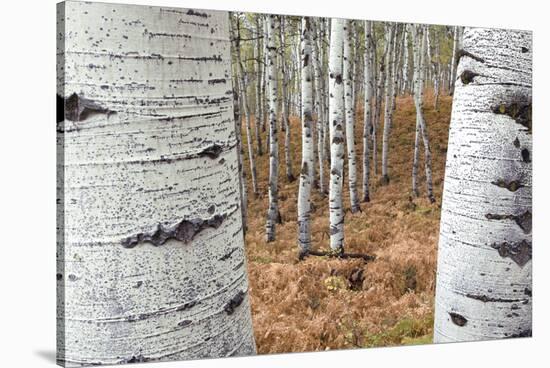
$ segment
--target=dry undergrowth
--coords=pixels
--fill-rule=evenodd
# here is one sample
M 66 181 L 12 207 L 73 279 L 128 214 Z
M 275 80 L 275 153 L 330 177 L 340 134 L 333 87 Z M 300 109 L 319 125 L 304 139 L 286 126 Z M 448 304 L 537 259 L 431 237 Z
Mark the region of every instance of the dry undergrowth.
M 249 220 L 246 246 L 255 337 L 259 353 L 279 353 L 431 342 L 437 245 L 441 198 L 451 106 L 451 97 L 441 97 L 440 112 L 434 112 L 432 93 L 426 93 L 425 111 L 433 158 L 434 189 L 437 200 L 433 205 L 426 199 L 422 160 L 419 180 L 422 197 L 410 202 L 412 155 L 414 142 L 415 108 L 411 97 L 398 98 L 391 137 L 389 162 L 390 184 L 386 186 L 378 185 L 380 172 L 371 179 L 371 203 L 361 203 L 362 212 L 352 215 L 349 211 L 349 195 L 346 178 L 344 203 L 347 211 L 345 221 L 345 251 L 377 255 L 377 259 L 367 264 L 358 259 L 344 260 L 311 257 L 301 262 L 297 261 L 297 238 L 296 209 L 298 181 L 287 183 L 284 166 L 283 132 L 280 136 L 280 207 L 283 223 L 277 227 L 276 242 L 265 243 L 265 221 L 267 207 L 268 154 L 257 157 L 258 177 L 260 196 L 255 199 L 249 196 L 248 213 Z M 314 249 L 328 249 L 328 199 L 314 189 L 313 200 L 312 231 Z M 293 171 L 298 178 L 301 154 L 300 119 L 294 116 L 291 120 Z M 356 129 L 357 159 L 361 158 L 362 146 L 361 138 L 363 110 L 358 109 Z

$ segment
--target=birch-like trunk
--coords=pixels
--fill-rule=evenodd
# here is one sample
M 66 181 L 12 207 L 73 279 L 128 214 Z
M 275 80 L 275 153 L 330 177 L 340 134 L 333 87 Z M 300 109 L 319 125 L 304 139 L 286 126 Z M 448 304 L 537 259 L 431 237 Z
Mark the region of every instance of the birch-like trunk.
M 235 47 L 238 71 L 239 83 L 239 88 L 242 94 L 241 102 L 243 107 L 245 118 L 245 126 L 247 141 L 247 146 L 251 176 L 251 180 L 253 191 L 255 197 L 258 195 L 257 174 L 251 130 L 251 117 L 248 100 L 246 76 L 241 57 L 240 34 L 240 19 L 238 15 L 236 17 L 236 28 Z M 240 120 L 237 124 L 241 124 Z
M 330 122 L 329 126 L 331 157 L 330 167 L 329 198 L 330 247 L 334 252 L 343 253 L 344 231 L 344 216 L 342 195 L 343 187 L 344 141 L 344 90 L 342 69 L 343 65 L 343 57 L 344 29 L 346 20 L 335 18 L 331 20 L 331 29 L 329 59 L 329 108 Z
M 257 143 L 258 155 L 263 156 L 263 150 L 261 136 L 261 129 L 264 111 L 263 110 L 262 81 L 263 70 L 262 53 L 262 40 L 261 15 L 257 14 L 255 20 L 256 24 L 256 36 L 254 52 L 254 56 L 256 64 L 256 83 L 255 87 L 256 91 L 255 102 L 255 134 Z
M 312 58 L 314 73 L 315 97 L 315 110 L 317 118 L 317 149 L 319 168 L 319 174 L 318 187 L 319 191 L 323 196 L 325 193 L 325 173 L 324 169 L 325 153 L 324 143 L 325 143 L 324 131 L 325 121 L 325 109 L 324 82 L 323 84 L 324 78 L 322 71 L 321 48 L 318 43 L 321 42 L 321 30 L 318 25 L 319 19 L 312 18 L 310 22 L 312 30 Z
M 311 244 L 310 213 L 310 197 L 314 174 L 313 167 L 314 163 L 313 159 L 314 153 L 313 149 L 312 128 L 313 123 L 312 112 L 313 103 L 312 68 L 311 31 L 310 18 L 304 17 L 302 21 L 301 51 L 302 59 L 301 87 L 302 93 L 302 161 L 299 186 L 298 199 L 298 240 L 300 251 L 299 250 L 300 258 L 308 254 Z
M 438 260 L 434 336 L 434 342 L 465 341 L 531 336 L 532 324 L 532 223 L 532 143 L 531 120 L 532 80 L 532 32 L 495 29 L 467 28 L 465 32 L 453 102 L 442 207 Z
M 370 192 L 369 188 L 370 174 L 370 148 L 369 146 L 370 132 L 372 128 L 372 96 L 374 87 L 373 68 L 373 54 L 372 25 L 372 21 L 365 21 L 365 54 L 364 81 L 365 85 L 364 108 L 363 145 L 363 154 L 362 163 L 363 167 L 362 186 L 362 202 L 370 202 Z
M 256 353 L 250 313 L 244 244 L 237 144 L 233 107 L 228 12 L 70 1 L 58 4 L 58 117 L 57 121 L 58 173 L 57 323 L 58 361 L 67 366 L 74 366 L 246 355 Z
M 285 43 L 285 17 L 281 17 L 281 20 L 279 29 L 280 51 L 281 59 L 280 66 L 282 77 L 281 90 L 282 102 L 281 100 L 282 113 L 281 111 L 282 125 L 284 127 L 285 137 L 284 145 L 285 153 L 285 168 L 287 180 L 292 183 L 295 179 L 295 178 L 292 172 L 292 162 L 290 152 L 291 151 L 290 147 L 291 143 L 288 103 L 289 95 L 288 97 L 287 92 L 289 81 L 288 74 L 286 66 L 285 57 L 286 44 Z
M 381 184 L 388 184 L 390 180 L 388 169 L 389 153 L 389 140 L 390 136 L 392 119 L 391 120 L 393 88 L 393 77 L 392 73 L 393 65 L 393 44 L 396 24 L 387 24 L 386 37 L 387 49 L 385 57 L 385 88 L 384 111 L 384 127 L 382 141 L 382 173 Z
M 350 205 L 352 214 L 360 211 L 359 197 L 357 189 L 357 172 L 355 152 L 354 122 L 355 118 L 354 85 L 354 71 L 352 65 L 352 21 L 346 20 L 344 27 L 344 46 L 343 67 L 344 89 L 345 126 L 346 144 L 348 163 L 348 185 L 350 193 Z
M 404 35 L 403 36 L 403 58 L 402 73 L 402 77 L 401 94 L 407 93 L 409 87 L 408 83 L 409 79 L 409 54 L 408 31 L 406 27 L 403 30 Z
M 418 171 L 420 147 L 420 138 L 424 147 L 424 157 L 427 195 L 431 203 L 435 202 L 433 190 L 431 152 L 426 123 L 423 110 L 423 98 L 424 92 L 423 79 L 426 60 L 426 54 L 425 50 L 427 41 L 427 34 L 421 25 L 411 25 L 413 40 L 414 54 L 414 98 L 416 113 L 416 124 L 415 141 L 413 161 L 412 178 L 412 192 L 414 197 L 419 195 L 417 179 Z
M 268 192 L 269 204 L 266 223 L 266 241 L 270 242 L 275 240 L 275 228 L 276 224 L 281 222 L 278 206 L 278 165 L 279 161 L 278 142 L 277 109 L 278 111 L 277 60 L 277 52 L 275 39 L 277 35 L 277 16 L 273 15 L 267 15 L 267 51 L 268 55 L 267 70 L 268 85 L 269 105 L 269 185 Z

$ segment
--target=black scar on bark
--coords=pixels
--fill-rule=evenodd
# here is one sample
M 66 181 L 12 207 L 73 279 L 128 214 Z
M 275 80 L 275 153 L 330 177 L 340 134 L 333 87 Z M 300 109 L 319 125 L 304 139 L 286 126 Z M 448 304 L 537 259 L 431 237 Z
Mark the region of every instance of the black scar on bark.
M 502 115 L 506 115 L 510 117 L 515 120 L 515 122 L 527 128 L 528 133 L 532 133 L 532 108 L 531 99 L 523 96 L 516 96 L 507 103 L 503 103 L 492 108 L 493 113 Z
M 232 255 L 238 248 L 234 247 L 236 248 L 233 248 L 226 254 L 218 259 L 220 261 L 224 261 L 230 258 Z
M 466 56 L 475 60 L 479 62 L 484 63 L 485 61 L 483 58 L 476 56 L 469 52 L 463 49 L 460 49 L 457 54 L 455 62 L 458 63 L 461 57 Z
M 532 228 L 532 215 L 530 211 L 526 211 L 519 215 L 509 215 L 493 214 L 489 213 L 484 216 L 490 220 L 503 220 L 507 219 L 514 220 L 516 223 L 526 234 L 531 232 Z
M 58 96 L 58 107 L 57 105 L 58 113 L 58 122 L 63 121 L 63 119 L 59 120 L 62 115 L 65 119 L 73 122 L 82 121 L 94 115 L 101 114 L 111 115 L 117 113 L 102 106 L 98 103 L 90 99 L 88 99 L 75 93 L 74 93 L 63 100 L 63 105 L 64 113 L 59 112 L 61 102 L 59 101 L 60 96 Z
M 225 306 L 224 311 L 229 315 L 233 314 L 237 307 L 241 305 L 244 300 L 245 294 L 242 290 L 239 290 L 239 291 L 235 296 L 231 298 Z
M 469 70 L 465 70 L 461 73 L 460 78 L 462 82 L 462 83 L 466 85 L 472 82 L 475 77 L 479 75 L 478 73 L 473 72 Z
M 512 192 L 514 192 L 523 187 L 525 186 L 522 184 L 517 180 L 513 180 L 508 182 L 504 179 L 500 179 L 492 182 L 490 183 L 499 187 L 504 188 Z
M 449 312 L 449 316 L 451 317 L 451 321 L 456 325 L 462 327 L 466 325 L 468 321 L 466 318 L 461 315 L 457 313 L 451 312 Z
M 335 136 L 332 141 L 333 144 L 339 144 L 343 142 L 343 139 L 341 137 Z
M 532 331 L 533 330 L 529 329 L 519 332 L 519 333 L 508 336 L 505 338 L 513 338 L 528 337 L 532 337 Z
M 525 288 L 524 291 L 525 295 L 528 295 L 526 296 L 532 297 L 532 290 L 528 288 Z
M 302 166 L 301 174 L 303 175 L 307 175 L 308 173 L 308 163 L 306 162 L 304 162 Z
M 145 242 L 149 242 L 156 246 L 164 245 L 169 239 L 176 239 L 185 243 L 187 243 L 193 239 L 198 233 L 207 228 L 218 228 L 225 218 L 225 215 L 216 215 L 211 218 L 206 220 L 202 219 L 183 220 L 172 226 L 166 227 L 159 223 L 153 231 L 145 233 L 139 233 L 126 238 L 121 241 L 121 245 L 125 248 L 133 248 L 140 243 Z
M 187 15 L 194 16 L 196 16 L 206 18 L 209 16 L 207 15 L 209 14 L 205 13 L 198 12 L 192 9 L 190 9 L 187 11 Z
M 342 77 L 342 76 L 343 75 L 340 74 L 336 75 L 336 76 L 335 80 L 337 84 L 341 84 L 343 80 Z
M 469 298 L 481 301 L 485 303 L 488 302 L 498 302 L 509 303 L 520 302 L 524 300 L 522 299 L 510 299 L 498 298 L 490 297 L 486 295 L 466 294 L 465 296 Z
M 516 138 L 513 143 L 516 148 L 520 148 L 520 143 L 518 138 L 516 136 Z
M 532 258 L 532 243 L 524 239 L 520 242 L 510 242 L 494 243 L 490 246 L 497 250 L 500 256 L 504 258 L 508 257 L 512 259 L 515 263 L 522 267 Z
M 306 67 L 309 65 L 309 54 L 306 54 L 304 57 L 303 66 Z
M 215 159 L 219 156 L 223 149 L 221 145 L 215 144 L 214 144 L 207 147 L 200 152 L 199 152 L 198 156 L 200 157 L 204 157 L 205 156 L 211 159 Z
M 521 150 L 521 152 L 522 160 L 526 163 L 530 163 L 531 161 L 529 149 L 525 148 Z
M 180 321 L 178 324 L 179 327 L 185 327 L 191 324 L 193 322 L 190 320 L 182 320 L 184 321 Z

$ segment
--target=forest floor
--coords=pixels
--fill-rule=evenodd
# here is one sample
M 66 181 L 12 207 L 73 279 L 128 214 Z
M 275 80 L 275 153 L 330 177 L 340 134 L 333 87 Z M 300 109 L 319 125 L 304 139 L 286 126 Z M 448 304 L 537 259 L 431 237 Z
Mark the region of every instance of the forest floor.
M 431 343 L 432 337 L 437 245 L 442 191 L 451 108 L 451 97 L 441 97 L 439 112 L 434 111 L 432 93 L 425 94 L 425 112 L 433 160 L 433 178 L 436 203 L 431 204 L 426 197 L 423 154 L 422 149 L 419 173 L 420 197 L 411 202 L 411 175 L 415 128 L 415 109 L 412 97 L 398 97 L 391 134 L 389 164 L 390 184 L 385 186 L 380 186 L 381 125 L 378 129 L 378 174 L 374 175 L 371 161 L 371 202 L 361 204 L 362 212 L 351 215 L 346 174 L 344 179 L 345 229 L 345 252 L 364 253 L 377 256 L 374 261 L 366 263 L 360 259 L 330 259 L 314 256 L 299 262 L 297 258 L 297 203 L 298 181 L 288 182 L 285 175 L 284 156 L 284 133 L 280 132 L 279 205 L 283 223 L 277 226 L 275 242 L 265 243 L 265 222 L 268 205 L 268 154 L 256 155 L 259 190 L 258 199 L 249 194 L 246 246 L 254 330 L 258 353 L 279 353 L 411 344 Z M 321 196 L 318 190 L 314 188 L 312 198 L 312 249 L 329 250 L 328 197 Z M 292 164 L 294 176 L 298 179 L 301 156 L 301 129 L 299 117 L 291 117 Z M 356 147 L 357 159 L 361 159 L 363 111 L 360 107 L 356 117 Z M 358 188 L 361 195 L 361 165 L 358 160 Z M 244 164 L 246 177 L 249 181 L 249 168 L 247 160 Z M 263 142 L 265 150 L 265 132 Z

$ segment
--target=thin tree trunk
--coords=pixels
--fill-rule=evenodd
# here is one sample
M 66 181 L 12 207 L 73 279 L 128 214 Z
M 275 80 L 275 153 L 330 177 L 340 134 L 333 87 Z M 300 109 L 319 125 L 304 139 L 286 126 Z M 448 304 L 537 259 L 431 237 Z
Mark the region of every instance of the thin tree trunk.
M 315 95 L 315 109 L 317 117 L 317 149 L 319 168 L 319 175 L 318 188 L 320 193 L 324 196 L 326 191 L 325 186 L 325 175 L 324 170 L 325 152 L 324 145 L 325 139 L 324 135 L 325 117 L 324 110 L 325 98 L 323 90 L 324 90 L 321 55 L 319 43 L 322 36 L 320 34 L 321 30 L 318 26 L 318 19 L 313 18 L 311 21 L 312 31 L 312 53 L 314 73 Z
M 344 216 L 342 195 L 343 187 L 343 168 L 344 146 L 344 90 L 342 70 L 343 56 L 344 29 L 346 20 L 335 18 L 331 20 L 331 30 L 329 60 L 329 90 L 330 102 L 329 106 L 330 118 L 329 130 L 330 134 L 331 152 L 329 198 L 330 246 L 332 250 L 337 253 L 343 253 L 344 248 Z
M 245 116 L 245 125 L 247 141 L 247 145 L 251 175 L 251 179 L 254 197 L 258 195 L 257 178 L 257 173 L 254 152 L 251 130 L 251 118 L 248 104 L 246 76 L 242 62 L 240 50 L 241 50 L 240 43 L 240 19 L 237 14 L 236 19 L 237 24 L 236 27 L 237 34 L 235 38 L 235 47 L 238 69 L 238 73 L 240 80 L 239 89 L 242 94 L 241 102 L 242 104 Z
M 352 21 L 347 20 L 344 27 L 344 46 L 343 67 L 344 89 L 345 126 L 347 155 L 348 161 L 348 185 L 350 193 L 350 205 L 352 214 L 360 211 L 359 198 L 357 188 L 357 172 L 355 152 L 354 122 L 355 118 L 354 93 L 353 89 L 354 83 L 354 78 L 352 64 L 352 42 L 351 38 L 352 34 Z
M 434 68 L 435 72 L 434 81 L 434 110 L 439 112 L 439 106 L 440 84 L 441 71 L 440 54 L 440 46 L 439 37 L 437 33 L 438 32 L 434 32 L 435 56 L 436 60 L 435 63 L 436 63 Z
M 247 223 L 248 211 L 247 207 L 248 201 L 248 197 L 243 160 L 244 150 L 242 142 L 242 137 L 241 124 L 242 120 L 240 104 L 238 82 L 238 76 L 236 76 L 234 81 L 232 81 L 234 86 L 233 93 L 233 97 L 234 99 L 233 104 L 235 124 L 235 129 L 237 140 L 238 161 L 240 181 L 241 201 L 242 215 L 243 229 L 243 233 L 246 233 L 248 221 Z
M 393 94 L 392 88 L 393 84 L 392 75 L 393 47 L 395 28 L 395 24 L 388 24 L 386 32 L 387 38 L 387 51 L 385 59 L 385 91 L 384 114 L 384 127 L 382 141 L 382 173 L 381 184 L 388 184 L 390 180 L 388 169 L 389 153 L 389 142 L 391 127 L 391 112 L 392 110 L 391 101 Z
M 370 196 L 369 184 L 370 176 L 370 150 L 369 146 L 370 132 L 372 128 L 372 94 L 374 86 L 373 69 L 373 54 L 372 25 L 372 21 L 365 21 L 365 58 L 364 77 L 365 85 L 364 116 L 363 139 L 363 158 L 362 162 L 363 166 L 363 174 L 362 178 L 363 183 L 362 188 L 363 192 L 362 197 L 362 202 L 370 202 Z
M 298 238 L 300 258 L 308 254 L 311 244 L 310 215 L 310 196 L 314 173 L 313 168 L 314 163 L 313 160 L 314 153 L 313 149 L 314 143 L 312 139 L 312 130 L 311 128 L 313 124 L 312 111 L 313 104 L 312 99 L 313 90 L 312 81 L 312 71 L 311 33 L 310 18 L 304 17 L 302 20 L 302 35 L 301 39 L 302 49 L 301 53 L 302 57 L 302 105 L 302 159 L 298 198 Z
M 463 50 L 458 66 L 458 75 L 453 102 L 442 206 L 438 256 L 434 333 L 434 342 L 471 341 L 532 336 L 532 135 L 531 124 L 532 88 L 532 32 L 483 28 L 467 28 L 464 33 Z
M 267 66 L 269 101 L 269 116 L 270 120 L 269 129 L 269 146 L 270 150 L 269 159 L 269 188 L 268 192 L 269 198 L 269 205 L 266 223 L 266 241 L 270 242 L 275 240 L 275 225 L 281 221 L 278 205 L 278 172 L 279 154 L 278 150 L 277 113 L 278 98 L 277 77 L 277 52 L 275 40 L 277 33 L 277 16 L 273 15 L 267 15 L 267 31 L 268 35 L 267 42 L 268 61 Z
M 262 157 L 263 153 L 261 135 L 260 129 L 261 130 L 263 119 L 263 112 L 262 79 L 263 71 L 262 64 L 263 66 L 262 57 L 262 42 L 261 37 L 263 33 L 261 27 L 261 15 L 256 15 L 256 38 L 257 36 L 255 47 L 256 75 L 256 96 L 255 100 L 256 104 L 255 121 L 255 135 L 257 143 L 258 155 Z
M 57 121 L 58 171 L 57 322 L 58 362 L 67 366 L 112 365 L 132 362 L 195 359 L 255 354 L 255 346 L 249 302 L 244 244 L 237 140 L 233 112 L 232 83 L 228 72 L 231 68 L 228 12 L 201 10 L 208 18 L 209 27 L 198 27 L 196 13 L 182 9 L 85 2 L 64 2 L 57 5 L 58 36 L 58 101 L 62 107 Z M 109 43 L 97 26 L 108 17 L 111 36 Z M 131 64 L 132 78 L 141 83 L 139 88 L 120 82 L 129 75 L 127 64 Z M 115 14 L 131 14 L 141 27 L 124 21 Z M 143 29 L 155 30 L 162 39 L 162 44 Z M 99 49 L 96 44 L 99 38 L 106 40 Z M 92 64 L 94 68 L 80 70 L 81 66 Z M 180 60 L 173 55 L 189 55 Z M 224 83 L 208 83 L 212 79 Z
M 282 102 L 281 100 L 282 112 L 281 116 L 282 120 L 282 126 L 284 127 L 285 137 L 284 145 L 285 149 L 285 161 L 286 177 L 288 182 L 293 182 L 295 178 L 292 172 L 292 162 L 290 154 L 290 147 L 291 143 L 290 138 L 290 134 L 289 115 L 287 99 L 288 99 L 287 91 L 288 85 L 288 73 L 286 69 L 285 51 L 286 47 L 285 42 L 285 17 L 281 17 L 281 20 L 279 30 L 280 48 L 281 58 L 280 66 L 282 77 L 281 90 Z

